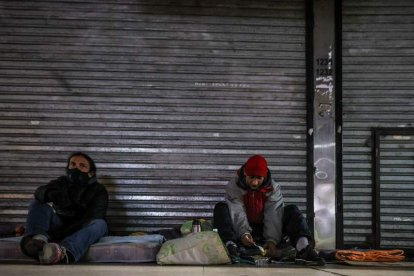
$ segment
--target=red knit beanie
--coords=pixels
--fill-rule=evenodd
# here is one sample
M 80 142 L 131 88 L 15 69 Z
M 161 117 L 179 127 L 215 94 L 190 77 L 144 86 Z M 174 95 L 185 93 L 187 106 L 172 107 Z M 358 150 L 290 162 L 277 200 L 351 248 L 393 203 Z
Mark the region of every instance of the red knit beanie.
M 245 174 L 248 176 L 259 176 L 266 177 L 268 172 L 267 163 L 266 159 L 263 156 L 259 155 L 254 155 L 249 158 L 246 163 L 244 169 Z

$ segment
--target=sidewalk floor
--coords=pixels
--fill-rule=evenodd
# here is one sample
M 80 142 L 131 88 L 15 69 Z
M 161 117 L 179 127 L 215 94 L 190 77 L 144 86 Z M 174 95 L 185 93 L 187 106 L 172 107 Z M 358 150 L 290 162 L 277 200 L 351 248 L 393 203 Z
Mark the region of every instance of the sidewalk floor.
M 414 267 L 360 267 L 329 264 L 324 267 L 306 267 L 294 265 L 272 265 L 264 267 L 242 265 L 238 266 L 233 265 L 213 266 L 161 266 L 153 264 L 89 264 L 59 265 L 47 266 L 27 264 L 0 264 L 1 275 L 10 276 L 18 275 L 31 276 L 79 276 L 83 275 L 98 276 L 140 276 L 219 276 L 223 275 L 230 276 L 268 276 L 272 275 L 307 276 L 351 276 L 362 275 L 389 276 L 387 275 L 397 276 L 414 275 Z

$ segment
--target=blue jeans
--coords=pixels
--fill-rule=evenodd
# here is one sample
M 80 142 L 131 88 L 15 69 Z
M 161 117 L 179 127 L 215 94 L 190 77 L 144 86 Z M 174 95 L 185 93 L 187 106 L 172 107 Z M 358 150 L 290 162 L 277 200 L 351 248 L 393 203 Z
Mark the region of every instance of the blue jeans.
M 90 221 L 79 230 L 63 239 L 59 244 L 67 249 L 74 258 L 75 262 L 79 261 L 84 256 L 90 245 L 94 244 L 102 237 L 108 234 L 108 229 L 106 221 L 102 219 L 95 219 Z M 47 232 L 63 225 L 62 221 L 49 204 L 39 202 L 38 200 L 34 200 L 30 205 L 26 224 L 26 228 L 24 236 L 33 236 L 37 234 L 42 234 L 49 238 Z

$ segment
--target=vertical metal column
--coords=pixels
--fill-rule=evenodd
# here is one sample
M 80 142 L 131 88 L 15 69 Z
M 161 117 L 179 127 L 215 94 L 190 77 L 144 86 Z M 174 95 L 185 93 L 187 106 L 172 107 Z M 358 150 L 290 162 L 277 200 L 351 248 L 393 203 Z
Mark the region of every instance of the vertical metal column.
M 314 118 L 313 125 L 314 153 L 314 229 L 316 245 L 317 249 L 332 249 L 336 247 L 336 200 L 335 195 L 336 188 L 335 149 L 335 49 L 335 1 L 329 0 L 315 0 L 313 7 L 314 18 L 313 39 L 313 60 Z

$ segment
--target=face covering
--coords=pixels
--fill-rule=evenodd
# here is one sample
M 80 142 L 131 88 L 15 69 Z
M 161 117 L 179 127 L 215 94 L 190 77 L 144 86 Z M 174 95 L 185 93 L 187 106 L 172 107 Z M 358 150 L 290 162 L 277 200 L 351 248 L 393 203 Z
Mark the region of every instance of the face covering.
M 81 172 L 79 169 L 75 168 L 73 169 L 67 169 L 67 176 L 71 183 L 78 185 L 87 185 L 90 179 L 88 173 Z

